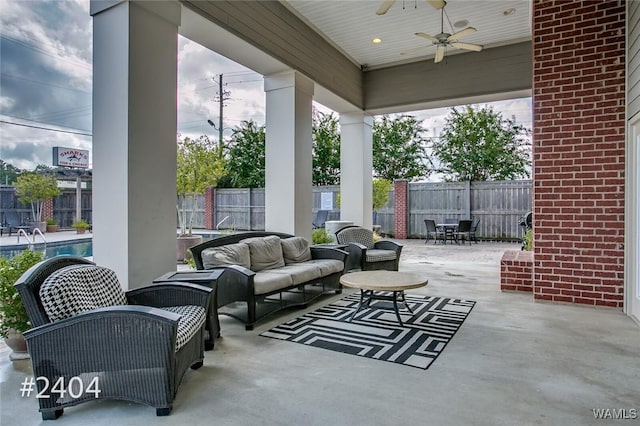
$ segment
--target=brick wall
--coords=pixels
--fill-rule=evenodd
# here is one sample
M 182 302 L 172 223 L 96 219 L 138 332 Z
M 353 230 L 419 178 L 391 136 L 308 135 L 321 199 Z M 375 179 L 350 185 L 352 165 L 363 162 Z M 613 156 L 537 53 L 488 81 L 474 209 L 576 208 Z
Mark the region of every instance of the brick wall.
M 400 239 L 406 239 L 408 232 L 408 180 L 394 180 L 394 215 L 395 219 L 394 228 L 394 237 Z
M 532 278 L 533 260 L 533 252 L 529 251 L 506 250 L 502 256 L 500 266 L 500 279 L 502 291 L 517 291 L 532 292 L 533 288 Z
M 616 307 L 623 306 L 625 110 L 625 6 L 623 1 L 533 1 L 533 42 L 534 198 L 533 202 L 534 222 L 534 295 L 536 299 Z

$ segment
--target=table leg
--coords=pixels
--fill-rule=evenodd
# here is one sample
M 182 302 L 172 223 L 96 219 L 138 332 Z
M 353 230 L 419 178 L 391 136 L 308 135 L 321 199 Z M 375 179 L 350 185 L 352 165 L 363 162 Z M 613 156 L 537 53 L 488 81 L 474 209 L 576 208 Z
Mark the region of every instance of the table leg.
M 400 292 L 401 300 L 405 306 L 408 311 L 412 314 L 413 314 L 413 312 L 409 305 L 407 303 L 405 298 L 405 294 L 404 291 L 402 291 Z
M 357 308 L 351 316 L 348 321 L 351 322 L 357 313 L 359 312 L 363 305 L 364 295 L 364 290 L 361 289 L 360 292 L 360 300 Z
M 394 291 L 393 294 L 393 304 L 396 316 L 401 327 L 403 326 L 402 320 L 400 316 L 398 307 L 397 302 L 398 291 Z

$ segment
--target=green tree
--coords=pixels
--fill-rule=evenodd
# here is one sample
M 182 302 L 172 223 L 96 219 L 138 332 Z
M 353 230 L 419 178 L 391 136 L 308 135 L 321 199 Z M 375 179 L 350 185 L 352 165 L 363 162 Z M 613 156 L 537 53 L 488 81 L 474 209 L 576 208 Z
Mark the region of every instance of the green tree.
M 313 175 L 312 177 L 313 185 L 336 185 L 340 183 L 340 134 L 338 120 L 333 113 L 327 114 L 314 110 L 312 130 L 313 140 Z
M 375 176 L 390 181 L 397 179 L 415 180 L 425 178 L 430 174 L 429 163 L 425 144 L 424 129 L 414 116 L 403 115 L 396 118 L 385 116 L 374 122 L 373 135 L 373 168 Z
M 203 194 L 207 187 L 216 185 L 218 181 L 225 173 L 224 159 L 219 156 L 218 150 L 213 142 L 206 136 L 201 136 L 197 141 L 187 137 L 182 141 L 178 141 L 177 152 L 177 193 L 180 198 L 180 204 L 177 209 L 181 235 L 191 235 L 195 208 L 194 198 L 196 194 Z M 187 206 L 190 202 L 191 206 L 191 216 L 187 219 Z
M 16 180 L 19 175 L 24 172 L 24 171 L 0 159 L 0 184 L 12 185 Z
M 230 147 L 228 153 L 226 185 L 238 188 L 260 188 L 265 186 L 265 126 L 259 126 L 252 120 L 247 121 L 242 121 L 241 125 L 234 128 L 231 138 Z
M 530 130 L 518 125 L 512 120 L 504 119 L 500 113 L 487 106 L 475 109 L 469 105 L 460 109 L 452 108 L 439 139 L 433 141 L 432 148 L 433 155 L 439 160 L 439 172 L 443 173 L 447 181 L 474 181 L 505 180 L 529 177 L 528 167 L 531 165 L 529 136 Z
M 59 195 L 61 192 L 57 185 L 56 179 L 51 176 L 43 175 L 31 172 L 21 174 L 15 181 L 16 194 L 22 203 L 31 203 L 32 216 L 32 220 L 36 222 L 42 221 L 42 209 L 44 201 Z
M 393 188 L 393 184 L 387 180 L 383 179 L 373 179 L 373 189 L 372 208 L 374 212 L 381 208 L 389 201 L 390 197 L 389 193 Z

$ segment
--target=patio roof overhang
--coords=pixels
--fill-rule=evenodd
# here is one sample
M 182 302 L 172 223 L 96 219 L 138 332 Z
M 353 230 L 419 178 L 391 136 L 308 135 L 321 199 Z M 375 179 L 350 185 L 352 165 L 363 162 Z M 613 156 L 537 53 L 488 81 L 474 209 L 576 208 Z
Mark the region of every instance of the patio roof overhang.
M 297 70 L 315 83 L 315 100 L 338 112 L 361 110 L 373 115 L 457 105 L 473 102 L 487 102 L 531 95 L 532 70 L 531 41 L 525 41 L 487 49 L 480 55 L 468 54 L 450 55 L 443 63 L 435 64 L 431 59 L 370 69 L 365 66 L 359 66 L 279 2 L 182 1 L 181 34 L 263 75 L 269 75 L 289 69 Z

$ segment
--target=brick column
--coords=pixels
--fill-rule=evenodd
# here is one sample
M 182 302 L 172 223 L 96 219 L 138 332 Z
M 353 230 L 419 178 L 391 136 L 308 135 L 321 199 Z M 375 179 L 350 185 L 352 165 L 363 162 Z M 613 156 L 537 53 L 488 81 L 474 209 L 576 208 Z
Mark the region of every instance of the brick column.
M 532 292 L 533 286 L 532 280 L 533 252 L 529 251 L 506 250 L 501 258 L 500 271 L 501 291 L 515 291 Z
M 205 191 L 204 197 L 205 199 L 204 224 L 205 228 L 211 230 L 215 229 L 215 187 L 209 186 Z
M 534 172 L 533 227 L 534 249 L 533 289 L 535 299 L 623 308 L 625 160 L 625 2 L 557 1 L 533 1 L 533 142 Z
M 408 181 L 403 179 L 394 181 L 394 212 L 395 218 L 394 237 L 398 239 L 406 239 L 408 235 Z
M 54 217 L 53 210 L 53 198 L 49 198 L 51 199 L 46 200 L 43 202 L 42 211 L 42 218 L 41 216 L 42 221 L 45 221 Z

